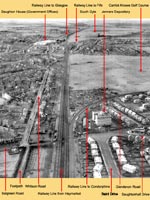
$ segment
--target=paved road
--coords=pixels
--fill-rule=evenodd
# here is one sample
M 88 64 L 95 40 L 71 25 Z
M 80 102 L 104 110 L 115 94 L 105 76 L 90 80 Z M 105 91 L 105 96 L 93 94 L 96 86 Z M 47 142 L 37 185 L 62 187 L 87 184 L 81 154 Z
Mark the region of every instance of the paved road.
M 108 170 L 108 174 L 111 167 L 112 169 L 112 175 L 115 179 L 115 177 L 119 177 L 119 172 L 118 168 L 116 164 L 116 162 L 112 154 L 111 150 L 109 146 L 108 141 L 111 136 L 118 135 L 118 131 L 113 131 L 109 132 L 94 134 L 90 134 L 90 136 L 94 138 L 98 143 L 104 158 L 107 170 Z M 123 131 L 122 134 L 125 135 L 126 135 L 126 131 Z
M 101 150 L 105 163 L 108 173 L 109 175 L 109 169 L 112 168 L 112 175 L 113 177 L 117 177 L 119 176 L 118 171 L 118 169 L 115 163 L 115 161 L 113 157 L 112 156 L 111 151 L 110 153 L 108 145 L 104 142 L 104 143 L 99 141 L 98 139 L 98 143 L 101 149 Z
M 112 173 L 113 177 L 118 177 L 119 175 L 119 171 L 113 156 L 111 152 L 110 148 L 107 142 L 108 142 L 108 140 L 111 136 L 118 135 L 118 131 L 110 131 L 110 132 L 94 134 L 91 134 L 95 139 L 98 143 L 102 151 L 103 156 L 105 160 L 106 168 L 107 166 L 107 170 L 109 173 L 109 169 L 112 168 Z M 80 116 L 84 111 L 85 113 L 85 108 L 88 107 L 89 107 L 95 104 L 100 101 L 96 101 L 94 102 L 89 104 L 85 106 L 79 111 L 74 115 L 70 121 L 70 135 L 73 134 L 73 123 L 74 123 L 76 118 Z M 126 134 L 126 130 L 124 128 L 122 131 L 123 134 Z M 71 169 L 70 174 L 73 174 L 73 169 Z M 127 94 L 132 94 L 130 93 L 125 93 L 124 95 Z M 122 94 L 118 96 L 122 96 L 123 94 Z M 129 115 L 128 117 L 130 118 Z M 111 99 L 110 97 L 109 99 Z
M 24 175 L 25 170 L 27 163 L 28 158 L 30 150 L 29 142 L 29 138 L 31 133 L 32 128 L 34 124 L 35 119 L 37 112 L 37 105 L 38 101 L 37 100 L 39 95 L 40 97 L 41 98 L 45 85 L 47 78 L 49 74 L 49 71 L 47 70 L 44 75 L 42 83 L 39 89 L 38 94 L 35 100 L 34 105 L 31 112 L 28 122 L 27 126 L 24 133 L 24 136 L 20 144 L 20 147 L 25 147 L 26 149 L 25 153 L 22 159 L 19 169 L 20 170 L 22 171 L 22 175 Z
M 38 108 L 37 103 L 38 105 L 38 97 L 40 97 L 41 99 L 42 95 L 45 85 L 46 82 L 49 74 L 49 71 L 47 70 L 44 75 L 42 83 L 40 87 L 36 98 L 31 112 L 28 122 L 27 126 L 25 130 L 24 136 L 20 144 L 20 147 L 25 147 L 29 145 L 29 139 L 31 132 L 35 119 L 37 112 Z

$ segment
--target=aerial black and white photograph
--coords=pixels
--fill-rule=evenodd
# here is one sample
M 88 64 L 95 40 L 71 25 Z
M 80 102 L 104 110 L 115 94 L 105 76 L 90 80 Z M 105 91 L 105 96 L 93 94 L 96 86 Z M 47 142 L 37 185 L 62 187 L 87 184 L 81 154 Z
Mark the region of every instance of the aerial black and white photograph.
M 113 178 L 125 178 L 150 177 L 150 65 L 150 20 L 144 20 L 140 25 L 140 20 L 126 19 L 97 19 L 96 29 L 94 27 L 93 20 L 80 19 L 78 22 L 74 19 L 68 21 L 67 33 L 65 20 L 53 20 L 47 19 L 46 25 L 43 20 L 14 20 L 0 20 L 0 159 L 0 177 L 16 178 L 20 176 L 24 178 L 57 178 L 61 177 L 66 178 L 108 178 L 112 175 Z

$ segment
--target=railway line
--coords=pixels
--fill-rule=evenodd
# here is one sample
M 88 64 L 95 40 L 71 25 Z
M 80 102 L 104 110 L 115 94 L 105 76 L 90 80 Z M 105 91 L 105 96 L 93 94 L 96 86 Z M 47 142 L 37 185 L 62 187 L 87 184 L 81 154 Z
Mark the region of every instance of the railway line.
M 52 177 L 60 177 L 60 169 L 64 170 L 63 171 L 63 177 L 69 177 L 69 141 L 68 137 L 69 133 L 68 122 L 68 113 L 69 101 L 68 103 L 69 97 L 68 99 L 69 91 L 68 82 L 69 78 L 68 63 L 68 54 L 69 52 L 67 42 L 68 42 L 66 39 L 64 61 L 65 62 L 64 75 L 62 82 L 61 95 L 61 104 L 59 120 L 58 133 L 58 140 L 55 145 L 51 145 L 50 150 L 52 155 L 54 153 L 51 151 L 56 151 L 55 154 L 55 158 L 54 169 L 51 169 L 52 175 L 53 173 Z M 44 75 L 42 83 L 40 87 L 33 106 L 24 135 L 24 136 L 20 144 L 20 148 L 24 148 L 25 149 L 24 154 L 21 161 L 19 167 L 18 165 L 18 169 L 22 171 L 22 175 L 23 177 L 27 177 L 27 172 L 30 171 L 30 163 L 35 162 L 35 158 L 37 155 L 33 156 L 33 154 L 31 154 L 32 151 L 35 147 L 37 150 L 37 145 L 30 145 L 29 143 L 29 139 L 31 134 L 32 128 L 34 124 L 37 113 L 37 106 L 38 100 L 37 102 L 38 97 L 42 98 L 42 94 L 45 87 L 46 82 L 50 73 L 49 74 L 49 70 L 47 70 Z M 33 175 L 32 173 L 31 177 L 36 177 L 37 173 L 35 169 Z M 52 156 L 48 156 L 51 157 L 48 163 L 52 163 Z M 41 147 L 47 143 L 46 141 L 44 144 L 40 145 Z M 51 177 L 51 175 L 47 175 L 47 177 Z M 18 177 L 18 174 L 15 175 Z M 50 167 L 49 165 L 48 170 Z
M 73 35 L 73 33 L 72 33 L 67 36 L 65 46 L 65 50 L 64 59 L 65 63 L 64 72 L 64 76 L 62 81 L 61 96 L 61 104 L 59 120 L 58 133 L 58 140 L 52 148 L 53 148 L 53 152 L 56 156 L 54 158 L 55 160 L 53 169 L 51 169 L 51 173 L 50 177 L 60 177 L 60 170 L 64 171 L 63 172 L 63 177 L 69 177 L 69 125 L 68 118 L 69 98 L 69 55 L 68 40 L 71 35 Z M 33 146 L 29 144 L 29 139 L 31 132 L 35 119 L 37 112 L 37 98 L 36 98 L 31 114 L 29 118 L 27 127 L 25 131 L 24 137 L 20 145 L 20 147 L 25 148 L 25 153 L 22 160 L 19 168 L 22 172 L 23 176 L 24 176 L 26 169 L 27 171 L 26 167 L 30 161 L 30 153 L 34 145 Z M 47 70 L 44 75 L 44 77 L 40 88 L 37 97 L 39 96 L 40 98 L 42 97 L 42 93 L 44 89 L 48 75 L 49 75 L 49 71 Z
M 60 170 L 64 171 L 63 172 L 62 176 L 65 177 L 69 177 L 69 135 L 68 116 L 68 104 L 69 106 L 68 99 L 69 92 L 68 81 L 69 74 L 68 59 L 69 55 L 67 42 L 69 42 L 66 39 L 65 57 L 64 55 L 65 64 L 64 77 L 62 82 L 61 101 L 61 105 L 59 122 L 58 137 L 57 145 L 56 149 L 56 153 L 55 168 L 54 177 L 60 178 Z
M 60 170 L 64 171 L 63 172 L 63 177 L 65 178 L 69 177 L 69 170 L 70 160 L 69 149 L 71 144 L 70 143 L 70 139 L 71 141 L 69 134 L 73 134 L 72 131 L 73 124 L 75 120 L 81 113 L 85 111 L 85 108 L 95 104 L 96 103 L 100 101 L 96 101 L 85 106 L 78 112 L 74 115 L 70 121 L 68 121 L 69 107 L 69 64 L 69 55 L 68 40 L 71 34 L 66 38 L 65 48 L 64 61 L 65 64 L 63 77 L 61 89 L 61 99 L 60 112 L 58 130 L 57 137 L 57 141 L 52 147 L 55 155 L 56 156 L 52 159 L 55 160 L 54 165 L 52 170 L 51 168 L 51 176 L 49 177 L 60 177 Z M 31 149 L 34 147 L 29 144 L 29 139 L 31 132 L 35 119 L 37 112 L 37 98 L 36 98 L 31 114 L 29 118 L 27 127 L 25 131 L 24 137 L 20 145 L 22 147 L 26 149 L 22 160 L 19 168 L 22 172 L 23 175 L 29 160 Z M 37 96 L 38 96 L 42 97 L 42 93 L 45 87 L 46 81 L 50 71 L 46 71 L 40 88 Z M 121 96 L 125 94 L 122 94 L 118 96 Z M 108 100 L 110 99 L 112 98 L 108 98 Z

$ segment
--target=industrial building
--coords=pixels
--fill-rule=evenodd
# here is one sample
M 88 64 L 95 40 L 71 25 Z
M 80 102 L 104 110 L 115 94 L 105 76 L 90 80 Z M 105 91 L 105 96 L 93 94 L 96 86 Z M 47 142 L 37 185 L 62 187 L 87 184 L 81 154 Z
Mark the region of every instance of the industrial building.
M 92 114 L 92 119 L 95 123 L 97 126 L 111 126 L 112 122 L 111 115 L 109 113 L 100 111 L 93 111 Z

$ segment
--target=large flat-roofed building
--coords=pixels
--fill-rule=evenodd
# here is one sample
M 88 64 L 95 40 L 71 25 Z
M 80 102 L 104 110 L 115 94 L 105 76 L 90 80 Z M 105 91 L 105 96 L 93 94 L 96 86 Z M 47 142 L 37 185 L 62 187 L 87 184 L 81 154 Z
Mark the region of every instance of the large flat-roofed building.
M 96 122 L 94 123 L 98 126 L 110 126 L 112 123 L 111 115 L 109 113 L 100 111 L 93 111 L 92 114 L 92 120 Z

